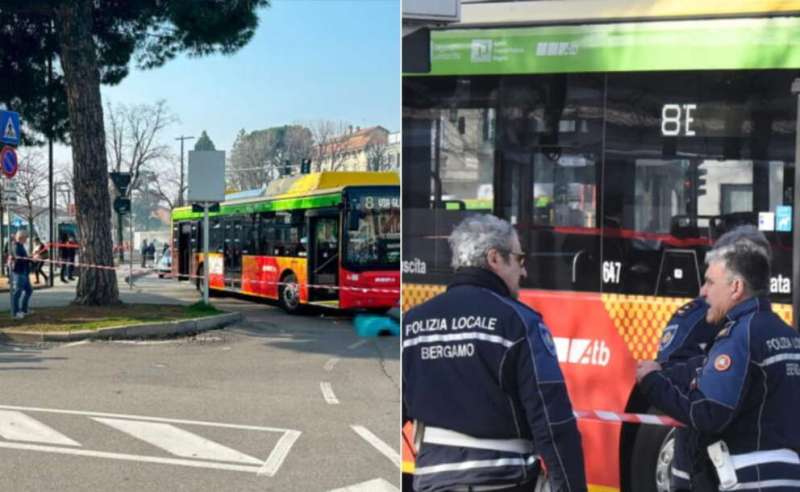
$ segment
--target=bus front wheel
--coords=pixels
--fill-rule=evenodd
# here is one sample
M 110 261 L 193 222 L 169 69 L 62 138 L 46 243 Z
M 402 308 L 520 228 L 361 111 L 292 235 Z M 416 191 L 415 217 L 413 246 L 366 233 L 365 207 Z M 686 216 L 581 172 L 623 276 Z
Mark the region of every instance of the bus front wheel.
M 301 308 L 299 286 L 296 275 L 292 272 L 289 272 L 281 278 L 281 283 L 279 287 L 279 304 L 288 314 L 296 314 L 300 312 Z
M 671 467 L 674 454 L 674 429 L 652 425 L 642 425 L 636 436 L 631 459 L 630 476 L 632 485 L 631 490 L 638 492 L 670 492 Z

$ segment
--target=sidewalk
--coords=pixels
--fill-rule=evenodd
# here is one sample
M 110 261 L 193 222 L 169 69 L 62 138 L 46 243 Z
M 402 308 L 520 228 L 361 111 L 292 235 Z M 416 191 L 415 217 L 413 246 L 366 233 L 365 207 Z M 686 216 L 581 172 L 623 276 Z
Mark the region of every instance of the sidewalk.
M 223 314 L 179 320 L 150 322 L 92 330 L 65 332 L 21 332 L 10 326 L 0 330 L 0 342 L 7 341 L 30 343 L 45 341 L 59 342 L 89 339 L 106 339 L 115 338 L 120 339 L 162 337 L 182 335 L 220 328 L 240 320 L 242 315 L 236 311 Z M 152 289 L 129 289 L 123 281 L 123 272 L 118 272 L 118 281 L 120 300 L 127 304 L 150 304 L 159 306 L 172 305 L 189 305 L 196 301 L 194 296 L 171 296 L 169 292 L 153 293 Z M 67 307 L 75 297 L 76 281 L 64 285 L 58 278 L 54 287 L 34 292 L 29 305 L 34 314 L 31 319 L 35 319 L 37 309 L 53 307 Z M 10 295 L 0 295 L 0 312 L 8 312 L 10 308 Z M 134 274 L 148 274 L 149 269 L 134 269 Z
M 45 281 L 43 277 L 40 277 L 40 284 L 35 284 L 36 278 L 34 274 L 29 274 L 30 282 L 32 287 L 36 290 L 47 288 L 50 286 Z M 9 278 L 5 276 L 0 276 L 0 293 L 5 292 L 5 293 L 9 292 Z

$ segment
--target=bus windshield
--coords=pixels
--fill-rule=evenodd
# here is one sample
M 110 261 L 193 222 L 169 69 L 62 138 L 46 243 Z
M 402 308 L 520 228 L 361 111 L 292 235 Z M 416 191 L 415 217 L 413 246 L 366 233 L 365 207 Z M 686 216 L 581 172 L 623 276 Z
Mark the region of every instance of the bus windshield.
M 375 268 L 398 269 L 400 260 L 400 202 L 398 189 L 373 189 L 348 190 L 347 210 L 345 228 L 347 236 L 345 244 L 344 263 L 346 267 L 359 269 Z

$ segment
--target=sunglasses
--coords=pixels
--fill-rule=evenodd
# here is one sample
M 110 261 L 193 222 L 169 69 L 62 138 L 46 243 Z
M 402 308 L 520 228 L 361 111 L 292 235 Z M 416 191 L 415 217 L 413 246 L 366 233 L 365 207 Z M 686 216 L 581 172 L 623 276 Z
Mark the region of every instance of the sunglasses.
M 525 266 L 526 254 L 523 252 L 517 252 L 509 251 L 511 252 L 507 252 L 517 260 L 520 267 L 524 267 Z

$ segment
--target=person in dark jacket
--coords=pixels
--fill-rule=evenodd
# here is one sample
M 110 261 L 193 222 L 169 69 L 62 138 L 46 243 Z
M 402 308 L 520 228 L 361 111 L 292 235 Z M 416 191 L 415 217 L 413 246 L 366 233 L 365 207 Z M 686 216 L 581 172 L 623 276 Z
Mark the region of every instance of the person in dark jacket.
M 15 241 L 12 247 L 13 254 L 9 259 L 11 264 L 13 288 L 12 305 L 11 313 L 13 318 L 18 319 L 22 319 L 28 314 L 28 307 L 30 298 L 32 294 L 32 287 L 30 283 L 31 262 L 25 246 L 28 236 L 27 231 L 18 231 L 15 236 Z
M 705 318 L 709 307 L 703 298 L 698 298 L 684 305 L 675 312 L 663 330 L 656 359 L 670 379 L 677 385 L 688 391 L 691 379 L 696 376 L 695 359 L 703 356 L 710 347 L 718 330 L 717 326 L 708 324 Z M 676 492 L 684 492 L 701 490 L 696 483 L 692 486 L 691 477 L 695 464 L 704 461 L 697 456 L 699 450 L 697 433 L 692 428 L 683 427 L 674 429 L 674 449 L 670 472 L 671 491 Z
M 403 346 L 402 357 L 404 414 L 416 423 L 415 441 L 418 445 L 414 481 L 414 490 L 428 492 L 462 490 L 466 491 L 501 490 L 506 492 L 533 491 L 537 481 L 548 480 L 553 492 L 587 490 L 581 440 L 550 332 L 539 313 L 516 300 L 521 278 L 527 275 L 517 232 L 508 222 L 487 214 L 468 217 L 456 227 L 449 238 L 455 275 L 446 292 L 410 310 L 403 316 Z
M 694 360 L 697 369 L 687 388 L 683 388 L 655 361 L 640 362 L 636 375 L 642 392 L 654 406 L 691 427 L 698 434 L 700 445 L 706 452 L 705 466 L 697 474 L 711 477 L 712 485 L 720 490 L 766 490 L 780 492 L 800 489 L 800 428 L 797 424 L 795 413 L 800 404 L 800 336 L 774 313 L 768 300 L 771 252 L 765 246 L 766 240 L 760 232 L 751 226 L 735 229 L 723 235 L 706 257 L 707 268 L 701 294 L 709 305 L 705 318 L 708 323 L 722 325 L 707 355 Z
M 60 270 L 60 277 L 62 282 L 67 283 L 71 280 L 74 280 L 74 265 L 76 258 L 78 246 L 77 242 L 75 240 L 74 236 L 70 235 L 67 238 L 66 242 L 60 245 L 60 253 L 62 264 Z

